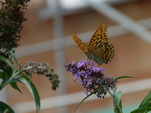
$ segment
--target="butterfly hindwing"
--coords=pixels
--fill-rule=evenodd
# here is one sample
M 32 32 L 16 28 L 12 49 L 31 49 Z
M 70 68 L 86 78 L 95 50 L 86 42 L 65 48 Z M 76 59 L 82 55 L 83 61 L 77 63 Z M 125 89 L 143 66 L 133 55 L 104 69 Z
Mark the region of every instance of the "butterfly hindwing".
M 106 42 L 102 44 L 101 47 L 100 46 L 97 50 L 96 48 L 96 52 L 98 56 L 97 57 L 98 59 L 96 60 L 99 60 L 95 62 L 99 62 L 101 61 L 98 61 L 103 59 L 103 61 L 102 62 L 106 64 L 113 59 L 115 51 L 114 52 L 114 47 L 111 43 L 107 42 Z
M 99 64 L 105 63 L 106 64 L 113 59 L 115 51 L 114 52 L 114 47 L 111 43 L 107 42 L 102 44 L 97 48 L 96 48 L 92 51 L 87 53 L 88 58 L 91 59 L 92 59 Z
M 107 61 L 111 61 L 113 59 L 115 52 L 114 47 L 111 43 L 107 42 L 108 43 L 104 43 L 105 49 L 103 57 L 104 58 L 104 62 L 107 63 L 109 62 Z

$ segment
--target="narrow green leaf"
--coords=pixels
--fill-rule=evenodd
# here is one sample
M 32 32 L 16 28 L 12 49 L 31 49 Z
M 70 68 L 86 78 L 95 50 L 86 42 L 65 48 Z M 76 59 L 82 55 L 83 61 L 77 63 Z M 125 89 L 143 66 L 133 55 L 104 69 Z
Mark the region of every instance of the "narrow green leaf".
M 21 76 L 17 78 L 28 88 L 28 89 L 32 95 L 35 101 L 36 107 L 36 113 L 38 113 L 40 109 L 40 98 L 38 92 L 36 88 L 32 82 L 26 75 L 22 74 L 21 75 Z
M 131 112 L 132 113 L 141 113 L 139 112 L 144 113 L 148 113 L 146 112 L 151 111 L 151 90 L 141 103 L 137 109 Z
M 11 82 L 10 84 L 12 87 L 13 88 L 17 90 L 21 93 L 22 93 L 17 84 L 17 82 Z
M 5 74 L 6 74 L 5 78 L 6 77 L 1 83 L 0 86 L 0 90 L 5 87 L 8 83 L 10 83 L 15 80 L 16 78 L 17 77 L 19 76 L 20 72 L 20 70 L 13 69 L 13 71 L 12 75 L 8 76 L 6 72 Z M 13 80 L 13 79 L 14 79 L 14 80 Z
M 116 80 L 126 78 L 135 78 L 137 77 L 129 76 L 120 76 L 114 79 Z
M 121 100 L 122 96 L 122 92 L 120 91 L 116 93 L 114 90 L 113 95 L 113 99 L 114 109 L 114 113 L 123 113 L 122 108 L 122 98 Z
M 11 108 L 10 106 L 5 103 L 1 101 L 0 102 L 0 112 L 3 113 L 15 113 Z
M 148 106 L 148 104 L 151 104 L 150 101 L 151 103 L 151 90 L 141 103 L 139 107 L 139 108 Z
M 20 65 L 15 54 L 14 55 L 13 50 L 9 51 L 9 53 L 10 53 L 13 60 L 19 67 Z
M 0 78 L 2 79 L 4 71 L 0 69 Z
M 11 82 L 11 80 L 15 77 L 13 76 L 9 77 L 11 78 L 6 78 L 1 82 L 0 86 L 0 90 L 4 88 L 7 84 Z
M 132 113 L 149 113 L 147 112 L 151 111 L 151 107 L 141 107 L 143 108 L 139 108 L 131 112 Z
M 74 111 L 74 113 L 76 113 L 77 108 L 89 97 L 93 94 L 95 93 L 92 93 L 88 95 L 83 99 L 81 101 L 76 107 Z
M 13 71 L 14 67 L 11 61 L 8 59 L 2 56 L 0 56 L 0 60 L 1 60 L 7 63 L 12 69 Z

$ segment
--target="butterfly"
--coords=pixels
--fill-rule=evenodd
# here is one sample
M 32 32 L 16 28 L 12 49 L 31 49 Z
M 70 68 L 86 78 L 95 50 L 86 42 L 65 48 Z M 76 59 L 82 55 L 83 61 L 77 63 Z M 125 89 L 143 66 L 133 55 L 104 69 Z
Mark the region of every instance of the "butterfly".
M 88 59 L 93 60 L 98 64 L 102 65 L 100 64 L 104 63 L 106 64 L 113 59 L 115 53 L 114 46 L 109 42 L 108 41 L 109 39 L 107 37 L 107 29 L 105 25 L 101 25 L 96 31 L 93 35 L 92 38 L 91 38 L 89 43 L 86 43 L 84 42 L 74 34 L 72 36 L 73 39 L 81 50 L 83 51 L 88 58 Z

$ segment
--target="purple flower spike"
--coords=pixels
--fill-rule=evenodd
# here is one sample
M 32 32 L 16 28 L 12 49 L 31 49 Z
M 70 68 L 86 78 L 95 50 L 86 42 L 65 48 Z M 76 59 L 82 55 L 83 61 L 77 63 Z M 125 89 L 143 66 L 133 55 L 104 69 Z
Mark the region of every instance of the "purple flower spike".
M 79 80 L 82 85 L 86 90 L 85 91 L 86 94 L 92 93 L 96 94 L 99 98 L 104 98 L 104 97 L 106 94 L 108 90 L 112 90 L 112 89 L 116 88 L 115 82 L 116 84 L 117 80 L 116 82 L 112 77 L 107 77 L 109 78 L 104 77 L 104 71 L 102 67 L 96 67 L 97 64 L 94 63 L 86 60 L 82 60 L 79 62 L 73 62 L 65 66 L 67 69 L 67 71 L 72 72 L 72 75 L 76 77 L 76 80 L 73 81 L 75 81 Z

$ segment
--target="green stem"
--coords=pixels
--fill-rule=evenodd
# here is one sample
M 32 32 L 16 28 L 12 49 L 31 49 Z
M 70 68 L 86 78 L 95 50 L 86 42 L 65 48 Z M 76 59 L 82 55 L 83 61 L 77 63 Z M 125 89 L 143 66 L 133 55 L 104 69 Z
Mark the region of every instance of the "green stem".
M 0 86 L 0 91 L 2 89 L 13 79 L 20 73 L 18 70 L 14 70 L 13 74 L 12 75 L 5 83 Z
M 120 112 L 120 113 L 124 113 L 123 112 L 116 99 L 115 100 L 117 102 L 114 102 L 114 95 L 108 90 L 107 91 L 111 96 L 113 99 L 113 104 L 117 104 L 116 105 L 118 108 Z M 114 112 L 116 113 L 115 110 Z

